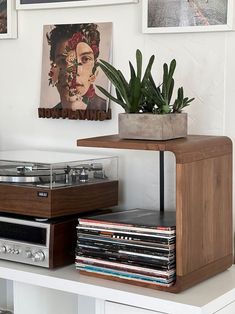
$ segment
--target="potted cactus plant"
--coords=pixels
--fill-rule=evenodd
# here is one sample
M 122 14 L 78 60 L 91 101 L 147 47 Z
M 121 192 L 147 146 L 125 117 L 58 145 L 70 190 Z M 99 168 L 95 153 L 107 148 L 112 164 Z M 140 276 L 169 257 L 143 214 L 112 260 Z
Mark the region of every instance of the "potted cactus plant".
M 116 69 L 106 61 L 100 60 L 99 65 L 108 78 L 115 87 L 116 97 L 108 92 L 100 86 L 96 86 L 101 92 L 109 98 L 123 107 L 126 112 L 119 114 L 119 136 L 122 138 L 141 139 L 156 140 L 165 140 L 175 138 L 183 137 L 187 136 L 187 113 L 182 113 L 182 109 L 190 104 L 195 98 L 184 97 L 184 92 L 183 87 L 179 87 L 176 99 L 172 103 L 172 98 L 174 87 L 174 80 L 173 76 L 176 68 L 176 59 L 172 60 L 169 67 L 165 62 L 163 66 L 163 76 L 162 83 L 158 87 L 155 83 L 151 73 L 153 63 L 155 58 L 152 54 L 142 77 L 142 53 L 138 49 L 136 52 L 136 71 L 131 62 L 129 62 L 130 72 L 130 79 L 127 81 L 121 71 Z

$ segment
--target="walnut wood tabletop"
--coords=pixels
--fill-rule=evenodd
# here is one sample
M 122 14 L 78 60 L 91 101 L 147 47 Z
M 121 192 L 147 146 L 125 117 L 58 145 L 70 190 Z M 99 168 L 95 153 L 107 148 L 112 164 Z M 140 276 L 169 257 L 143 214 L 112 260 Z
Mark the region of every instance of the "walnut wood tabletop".
M 117 135 L 107 135 L 109 136 L 94 137 L 90 138 L 80 139 L 76 142 L 78 146 L 87 147 L 114 148 L 121 149 L 146 150 L 159 151 L 169 151 L 175 154 L 177 163 L 183 163 L 189 161 L 194 161 L 209 158 L 213 156 L 220 156 L 232 152 L 232 148 L 231 141 L 228 137 L 222 136 L 193 135 L 190 135 L 185 138 L 176 139 L 164 141 L 138 140 L 126 139 L 122 139 Z

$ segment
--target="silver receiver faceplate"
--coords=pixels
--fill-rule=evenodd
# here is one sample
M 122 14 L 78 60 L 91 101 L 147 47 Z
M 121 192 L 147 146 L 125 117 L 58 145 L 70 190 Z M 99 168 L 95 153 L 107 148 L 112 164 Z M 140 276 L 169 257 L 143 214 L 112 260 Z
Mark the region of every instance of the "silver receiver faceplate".
M 0 259 L 12 261 L 44 267 L 49 268 L 49 258 L 50 224 L 48 223 L 44 223 L 36 221 L 17 218 L 6 217 L 0 216 Z

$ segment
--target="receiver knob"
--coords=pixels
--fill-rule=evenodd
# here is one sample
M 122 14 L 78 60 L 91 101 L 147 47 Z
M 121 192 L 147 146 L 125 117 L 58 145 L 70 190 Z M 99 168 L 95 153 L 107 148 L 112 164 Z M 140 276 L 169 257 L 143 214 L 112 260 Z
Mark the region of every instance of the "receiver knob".
M 7 250 L 5 246 L 0 246 L 0 253 L 6 253 Z
M 43 252 L 41 251 L 37 251 L 33 256 L 32 260 L 35 262 L 39 262 L 44 260 L 45 258 L 45 256 Z

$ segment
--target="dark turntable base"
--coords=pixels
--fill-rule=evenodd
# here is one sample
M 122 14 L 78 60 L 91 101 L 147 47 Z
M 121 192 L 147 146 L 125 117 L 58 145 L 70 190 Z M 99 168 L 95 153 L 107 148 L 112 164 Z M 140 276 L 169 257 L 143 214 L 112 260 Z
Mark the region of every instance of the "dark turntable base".
M 105 180 L 105 181 L 97 183 L 51 189 L 42 187 L 24 186 L 9 184 L 0 184 L 0 211 L 3 212 L 18 214 L 30 216 L 47 218 L 51 218 L 81 213 L 103 208 L 114 206 L 118 204 L 118 180 Z

